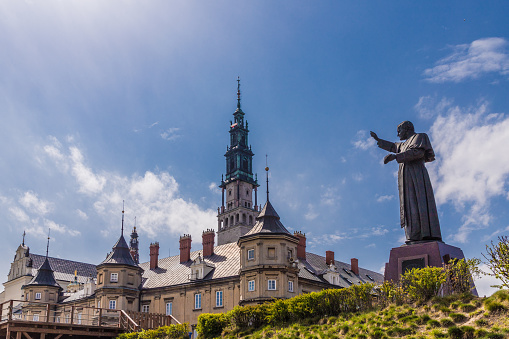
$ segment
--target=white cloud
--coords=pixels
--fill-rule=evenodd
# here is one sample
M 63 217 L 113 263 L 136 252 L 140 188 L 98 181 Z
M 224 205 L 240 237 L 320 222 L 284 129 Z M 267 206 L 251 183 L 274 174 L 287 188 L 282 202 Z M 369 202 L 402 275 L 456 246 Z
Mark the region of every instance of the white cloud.
M 98 175 L 97 171 L 85 165 L 85 159 L 80 149 L 72 145 L 69 154 L 63 154 L 63 161 L 71 164 L 72 171 L 70 173 L 78 185 L 78 192 L 91 199 L 90 203 L 95 211 L 111 229 L 120 227 L 120 213 L 123 199 L 125 200 L 126 214 L 137 215 L 138 225 L 148 236 L 153 238 L 165 234 L 172 234 L 176 235 L 187 233 L 198 239 L 203 229 L 216 227 L 215 211 L 202 209 L 192 201 L 186 201 L 179 196 L 179 186 L 175 179 L 167 172 L 155 173 L 147 170 L 143 175 L 134 174 L 129 177 L 105 171 Z M 82 211 L 77 209 L 78 215 L 84 219 L 89 216 Z M 108 229 L 103 229 L 101 234 L 108 234 Z M 55 223 L 55 228 L 65 227 Z M 48 157 L 58 163 L 49 153 Z
M 30 219 L 28 215 L 20 208 L 16 206 L 10 206 L 8 210 L 15 219 L 21 223 L 29 223 L 30 221 Z
M 356 135 L 356 140 L 352 142 L 355 148 L 361 149 L 362 150 L 366 150 L 370 148 L 373 148 L 376 144 L 375 140 L 370 136 L 368 135 L 367 131 L 363 130 L 359 130 Z
M 484 74 L 493 72 L 503 75 L 509 74 L 509 56 L 506 50 L 507 42 L 504 38 L 493 37 L 491 38 L 486 38 L 473 41 L 470 45 L 464 44 L 455 46 L 452 54 L 438 61 L 436 67 L 424 70 L 424 75 L 428 81 L 438 83 L 450 81 L 455 82 L 459 82 L 468 78 L 477 78 Z
M 103 188 L 106 182 L 106 178 L 100 175 L 94 174 L 92 170 L 88 167 L 84 165 L 83 161 L 83 157 L 80 150 L 74 146 L 69 147 L 70 153 L 70 158 L 72 165 L 72 173 L 76 180 L 79 185 L 79 191 L 83 193 L 90 194 L 99 193 Z
M 77 209 L 76 212 L 79 217 L 83 220 L 87 220 L 88 219 L 88 215 L 83 211 L 79 209 Z
M 50 212 L 51 208 L 51 204 L 47 201 L 39 199 L 35 193 L 28 191 L 30 192 L 25 192 L 23 196 L 19 200 L 19 202 L 25 209 L 29 210 L 38 215 L 45 215 Z
M 453 203 L 458 210 L 469 209 L 463 220 L 463 224 L 454 236 L 455 241 L 466 242 L 469 234 L 475 229 L 487 227 L 491 219 L 491 213 L 489 208 L 491 199 L 498 196 L 508 196 L 506 180 L 509 176 L 509 157 L 502 155 L 504 145 L 509 145 L 509 119 L 502 114 L 487 114 L 487 105 L 484 101 L 478 105 L 470 108 L 450 107 L 447 114 L 438 116 L 431 128 L 431 137 L 437 158 L 437 163 L 430 166 L 430 174 L 434 180 L 435 196 L 438 204 Z
M 380 202 L 391 201 L 394 197 L 394 195 L 384 195 L 377 197 L 376 201 L 380 203 Z
M 164 140 L 173 141 L 182 136 L 178 134 L 178 132 L 180 129 L 181 128 L 177 128 L 173 127 L 174 128 L 170 128 L 160 134 L 161 136 Z
M 333 187 L 329 187 L 325 188 L 322 184 L 322 189 L 323 193 L 321 195 L 321 204 L 329 206 L 335 206 L 340 198 L 340 197 L 337 193 L 337 188 Z
M 221 190 L 216 183 L 212 182 L 211 182 L 208 187 L 210 191 L 211 191 L 216 194 L 221 194 Z
M 437 102 L 437 98 L 435 94 L 435 96 L 424 96 L 420 97 L 418 103 L 414 107 L 414 108 L 422 119 L 429 119 L 441 114 L 445 113 L 448 108 L 452 105 L 453 101 L 452 99 L 448 99 L 444 97 L 441 100 Z
M 315 207 L 311 204 L 308 204 L 308 210 L 306 214 L 304 216 L 306 220 L 311 221 L 317 218 L 319 215 L 316 211 Z

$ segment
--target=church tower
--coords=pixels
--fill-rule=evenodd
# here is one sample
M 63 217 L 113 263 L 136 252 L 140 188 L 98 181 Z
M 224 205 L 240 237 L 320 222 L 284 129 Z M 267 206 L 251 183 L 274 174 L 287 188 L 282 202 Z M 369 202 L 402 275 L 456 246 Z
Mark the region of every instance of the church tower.
M 253 178 L 252 165 L 252 159 L 254 154 L 251 149 L 248 142 L 248 123 L 244 119 L 245 113 L 241 110 L 240 93 L 240 79 L 237 79 L 238 84 L 237 95 L 237 108 L 233 115 L 235 120 L 230 122 L 230 143 L 225 154 L 226 162 L 226 176 L 222 178 L 221 185 L 219 186 L 222 190 L 222 204 L 218 211 L 218 245 L 235 242 L 252 228 L 259 213 L 257 203 L 257 179 Z

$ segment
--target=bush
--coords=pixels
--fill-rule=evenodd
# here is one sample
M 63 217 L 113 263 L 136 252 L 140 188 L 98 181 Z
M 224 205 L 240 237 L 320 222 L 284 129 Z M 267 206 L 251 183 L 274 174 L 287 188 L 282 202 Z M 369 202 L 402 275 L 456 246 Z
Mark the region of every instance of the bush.
M 455 323 L 457 323 L 464 322 L 467 318 L 468 317 L 463 314 L 459 313 L 450 313 L 449 315 Z
M 499 312 L 504 311 L 508 308 L 502 304 L 496 301 L 492 300 L 488 300 L 485 304 L 485 309 L 492 313 L 496 313 Z
M 187 323 L 183 324 L 174 324 L 167 326 L 160 327 L 156 329 L 150 330 L 144 330 L 140 332 L 120 334 L 117 338 L 120 339 L 188 339 L 189 327 Z
M 479 327 L 484 327 L 489 325 L 487 324 L 489 324 L 487 320 L 483 319 L 479 319 L 475 321 L 475 324 Z
M 434 319 L 431 319 L 427 321 L 427 327 L 432 328 L 440 327 L 441 326 L 439 321 L 438 321 Z
M 440 323 L 442 327 L 451 327 L 455 325 L 453 321 L 451 320 L 453 319 L 448 318 L 444 318 L 440 320 Z
M 463 333 L 464 333 L 462 329 L 455 326 L 453 326 L 448 328 L 448 333 L 450 337 L 450 338 L 455 339 L 460 339 L 463 337 Z
M 220 336 L 224 329 L 226 327 L 230 325 L 230 321 L 228 316 L 224 313 L 214 314 L 205 314 L 207 313 L 199 315 L 198 319 L 197 328 L 196 328 L 199 333 L 206 338 L 212 338 Z
M 445 275 L 446 279 L 444 285 L 445 291 L 449 294 L 456 293 L 460 294 L 465 293 L 469 293 L 474 288 L 473 279 L 480 276 L 479 264 L 481 263 L 479 259 L 472 259 L 468 260 L 462 259 L 451 259 L 448 263 L 444 265 Z
M 475 329 L 474 327 L 468 326 L 462 326 L 461 328 L 464 334 L 463 335 L 464 338 L 467 339 L 472 339 L 474 337 Z
M 442 285 L 446 279 L 445 273 L 442 268 L 434 267 L 426 267 L 424 268 L 414 268 L 404 273 L 401 277 L 401 282 L 404 289 L 410 299 L 419 302 L 424 302 L 429 300 L 433 297 L 438 295 Z
M 478 308 L 475 305 L 471 304 L 461 304 L 460 307 L 461 311 L 466 312 L 471 312 Z

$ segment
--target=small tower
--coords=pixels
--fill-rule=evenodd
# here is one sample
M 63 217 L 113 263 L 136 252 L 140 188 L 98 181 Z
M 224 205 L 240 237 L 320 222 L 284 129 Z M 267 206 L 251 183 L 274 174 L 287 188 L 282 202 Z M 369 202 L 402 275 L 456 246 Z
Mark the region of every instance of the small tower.
M 258 214 L 257 201 L 257 190 L 258 184 L 256 178 L 253 178 L 252 165 L 252 159 L 254 154 L 251 149 L 248 142 L 248 123 L 244 121 L 244 113 L 241 108 L 240 97 L 240 79 L 238 79 L 237 100 L 237 108 L 233 115 L 235 120 L 230 123 L 230 143 L 225 154 L 226 162 L 226 176 L 222 178 L 221 183 L 219 186 L 222 190 L 222 204 L 218 211 L 218 245 L 235 242 L 243 235 L 247 233 L 254 225 L 255 219 Z
M 139 307 L 139 290 L 143 269 L 140 268 L 131 255 L 130 250 L 123 236 L 123 231 L 124 211 L 122 211 L 122 228 L 121 235 L 104 261 L 97 266 L 96 306 L 104 308 L 128 310 L 137 311 Z
M 46 256 L 45 260 L 42 265 L 38 269 L 37 273 L 28 284 L 23 286 L 24 293 L 26 301 L 30 301 L 52 303 L 57 303 L 58 301 L 59 294 L 62 288 L 55 280 L 54 273 L 50 265 L 48 257 L 49 249 L 49 242 L 50 238 L 48 233 L 48 238 Z
M 133 230 L 130 237 L 130 252 L 133 259 L 136 264 L 139 264 L 139 252 L 138 235 L 136 230 L 136 226 L 134 226 Z
M 280 218 L 269 200 L 268 189 L 268 172 L 267 175 L 267 202 L 256 219 L 256 223 L 249 232 L 239 238 L 237 243 L 240 248 L 240 284 L 241 296 L 240 305 L 257 304 L 277 298 L 290 298 L 299 294 L 298 277 L 299 270 L 296 261 L 297 250 L 299 242 L 299 238 L 289 232 L 281 222 Z

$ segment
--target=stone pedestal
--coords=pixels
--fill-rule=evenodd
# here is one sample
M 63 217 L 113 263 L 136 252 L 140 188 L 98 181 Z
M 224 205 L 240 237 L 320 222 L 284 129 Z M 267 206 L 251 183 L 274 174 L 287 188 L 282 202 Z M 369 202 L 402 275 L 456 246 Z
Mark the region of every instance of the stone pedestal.
M 422 268 L 428 266 L 437 267 L 441 267 L 451 259 L 464 259 L 464 254 L 460 248 L 446 244 L 440 241 L 428 241 L 408 245 L 404 245 L 391 249 L 389 262 L 385 266 L 385 280 L 395 282 L 399 281 L 400 276 L 408 270 L 414 268 Z

